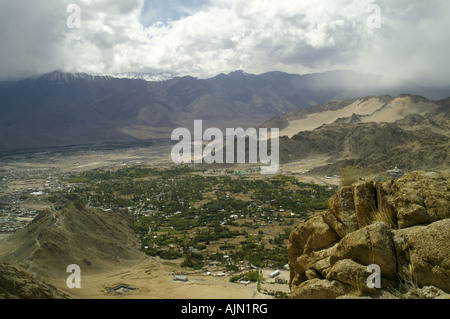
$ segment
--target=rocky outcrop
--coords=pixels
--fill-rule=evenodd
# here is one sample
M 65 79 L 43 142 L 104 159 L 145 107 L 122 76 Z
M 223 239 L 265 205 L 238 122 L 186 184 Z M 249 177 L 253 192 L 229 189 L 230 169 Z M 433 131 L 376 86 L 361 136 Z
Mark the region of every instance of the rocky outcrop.
M 374 298 L 450 298 L 450 175 L 433 172 L 411 172 L 398 179 L 385 182 L 361 181 L 341 189 L 330 199 L 327 211 L 318 213 L 307 219 L 291 233 L 288 248 L 290 271 L 290 287 L 293 298 L 336 298 L 368 296 Z M 377 280 L 373 267 L 378 267 L 381 277 Z M 371 284 L 379 282 L 379 286 Z

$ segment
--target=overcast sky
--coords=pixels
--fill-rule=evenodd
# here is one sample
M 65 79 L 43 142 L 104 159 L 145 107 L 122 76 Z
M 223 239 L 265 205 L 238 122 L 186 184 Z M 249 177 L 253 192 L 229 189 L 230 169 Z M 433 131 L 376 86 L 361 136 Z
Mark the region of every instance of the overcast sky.
M 197 0 L 190 1 L 166 0 L 0 0 L 0 78 L 41 74 L 57 69 L 72 72 L 84 72 L 94 74 L 112 74 L 124 72 L 150 72 L 167 71 L 204 78 L 240 69 L 250 73 L 259 74 L 275 70 L 301 74 L 334 70 L 352 70 L 363 73 L 380 74 L 412 80 L 427 85 L 450 86 L 450 1 L 446 0 Z M 80 7 L 80 28 L 69 28 L 67 21 L 76 22 L 76 11 L 66 12 L 71 3 Z

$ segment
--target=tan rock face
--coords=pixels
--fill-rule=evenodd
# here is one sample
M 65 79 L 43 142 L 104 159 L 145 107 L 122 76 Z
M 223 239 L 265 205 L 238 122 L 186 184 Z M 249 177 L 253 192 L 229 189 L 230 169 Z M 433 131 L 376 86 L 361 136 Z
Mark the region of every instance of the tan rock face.
M 379 265 L 383 272 L 383 276 L 390 278 L 394 278 L 396 275 L 396 257 L 395 255 L 391 232 L 387 224 L 383 223 L 376 223 L 349 234 L 340 241 L 333 249 L 330 258 L 331 265 L 342 259 L 350 259 L 362 265 L 366 265 L 375 264 Z
M 406 275 L 411 274 L 417 282 L 419 286 L 434 286 L 450 292 L 450 219 L 444 219 L 425 226 L 419 226 L 393 231 L 394 236 L 398 253 L 403 258 L 399 258 L 399 262 L 400 274 Z
M 306 271 L 311 268 L 311 265 L 328 256 L 324 253 L 325 249 L 338 242 L 340 238 L 336 232 L 326 223 L 321 214 L 318 214 L 308 219 L 290 234 L 288 249 L 291 271 L 290 286 L 294 280 L 297 283 L 307 279 Z
M 357 287 L 361 293 L 370 295 L 376 293 L 384 297 L 387 289 L 399 289 L 405 281 L 413 282 L 418 291 L 403 296 L 449 296 L 450 289 L 450 200 L 449 175 L 431 172 L 412 172 L 398 179 L 382 183 L 371 181 L 360 181 L 350 186 L 344 187 L 328 201 L 328 211 L 319 213 L 306 220 L 291 233 L 288 250 L 291 273 L 290 285 L 293 298 L 336 298 L 344 296 Z M 381 292 L 367 287 L 365 281 L 370 274 L 366 271 L 368 265 L 377 264 L 381 271 Z M 436 289 L 443 292 L 435 295 L 428 293 Z M 431 287 L 422 291 L 420 287 Z M 375 214 L 380 211 L 386 214 Z
M 351 186 L 344 187 L 329 200 L 328 204 L 329 208 L 329 212 L 333 214 L 343 225 L 345 230 L 358 228 L 358 221 L 356 216 L 354 200 L 353 187 Z
M 449 177 L 435 172 L 412 172 L 393 182 L 391 189 L 385 196 L 387 197 L 386 201 L 391 203 L 397 213 L 398 225 L 399 228 L 405 228 L 421 224 L 425 224 L 450 217 L 450 188 Z
M 292 290 L 292 295 L 293 299 L 334 299 L 340 296 L 345 295 L 346 291 L 343 285 L 339 282 L 335 280 L 331 281 L 324 279 L 313 279 L 304 282 L 298 286 L 294 287 Z
M 355 207 L 355 211 L 358 223 L 359 228 L 362 228 L 370 223 L 370 217 L 373 211 L 377 209 L 377 205 L 376 200 L 374 183 L 370 182 L 361 181 L 351 186 L 353 187 L 353 199 Z

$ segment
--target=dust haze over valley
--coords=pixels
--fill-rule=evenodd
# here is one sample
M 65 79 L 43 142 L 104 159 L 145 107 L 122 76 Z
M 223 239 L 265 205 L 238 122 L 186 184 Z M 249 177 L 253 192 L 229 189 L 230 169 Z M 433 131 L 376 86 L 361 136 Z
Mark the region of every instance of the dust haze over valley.
M 8 0 L 0 5 L 0 119 L 0 299 L 212 299 L 235 300 L 367 298 L 407 299 L 450 299 L 449 229 L 450 206 L 450 73 L 446 53 L 450 47 L 447 31 L 449 4 L 443 0 L 425 6 L 423 2 L 352 1 L 339 5 L 332 1 L 277 1 L 224 1 L 165 2 L 149 0 L 117 1 L 113 5 L 38 1 L 20 13 L 16 3 Z M 202 120 L 203 147 L 209 148 L 206 129 L 279 129 L 279 138 L 272 136 L 269 149 L 279 165 L 275 174 L 260 174 L 264 165 L 262 153 L 253 164 L 250 136 L 243 140 L 245 154 L 234 154 L 234 162 L 194 162 L 175 164 L 173 150 L 179 141 L 171 135 L 177 129 L 187 129 L 195 140 L 198 135 L 194 122 Z M 380 287 L 365 287 L 369 263 L 381 266 Z M 69 264 L 78 266 L 82 276 L 68 270 Z M 238 155 L 244 155 L 245 163 L 237 164 Z M 213 141 L 228 140 L 226 134 Z M 215 147 L 214 155 L 226 150 Z M 31 18 L 32 9 L 40 15 Z M 255 149 L 261 153 L 261 141 Z

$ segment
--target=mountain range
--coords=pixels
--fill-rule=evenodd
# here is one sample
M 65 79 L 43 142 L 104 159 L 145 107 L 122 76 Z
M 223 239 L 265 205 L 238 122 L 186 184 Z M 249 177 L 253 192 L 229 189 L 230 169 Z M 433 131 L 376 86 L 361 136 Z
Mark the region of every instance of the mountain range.
M 160 139 L 169 139 L 174 127 L 192 128 L 194 119 L 202 119 L 205 126 L 222 128 L 258 126 L 273 117 L 323 104 L 328 101 L 389 94 L 393 96 L 403 93 L 417 94 L 433 99 L 440 99 L 450 95 L 450 90 L 429 88 L 404 81 L 399 82 L 395 85 L 387 78 L 364 75 L 348 71 L 335 71 L 315 74 L 299 75 L 280 72 L 272 72 L 256 75 L 238 71 L 206 79 L 200 79 L 189 76 L 171 78 L 161 81 L 146 81 L 144 77 L 134 76 L 94 76 L 89 74 L 55 71 L 50 73 L 21 80 L 0 82 L 0 150 L 12 150 L 32 148 L 105 143 L 127 143 Z
M 263 127 L 281 127 L 280 152 L 280 163 L 287 163 L 319 157 L 328 158 L 327 164 L 316 168 L 309 173 L 338 174 L 340 168 L 348 166 L 361 166 L 377 171 L 384 171 L 397 166 L 405 171 L 434 169 L 441 170 L 450 168 L 450 98 L 434 101 L 419 96 L 402 94 L 396 97 L 384 96 L 328 102 L 319 106 L 303 110 L 285 113 L 266 122 Z

